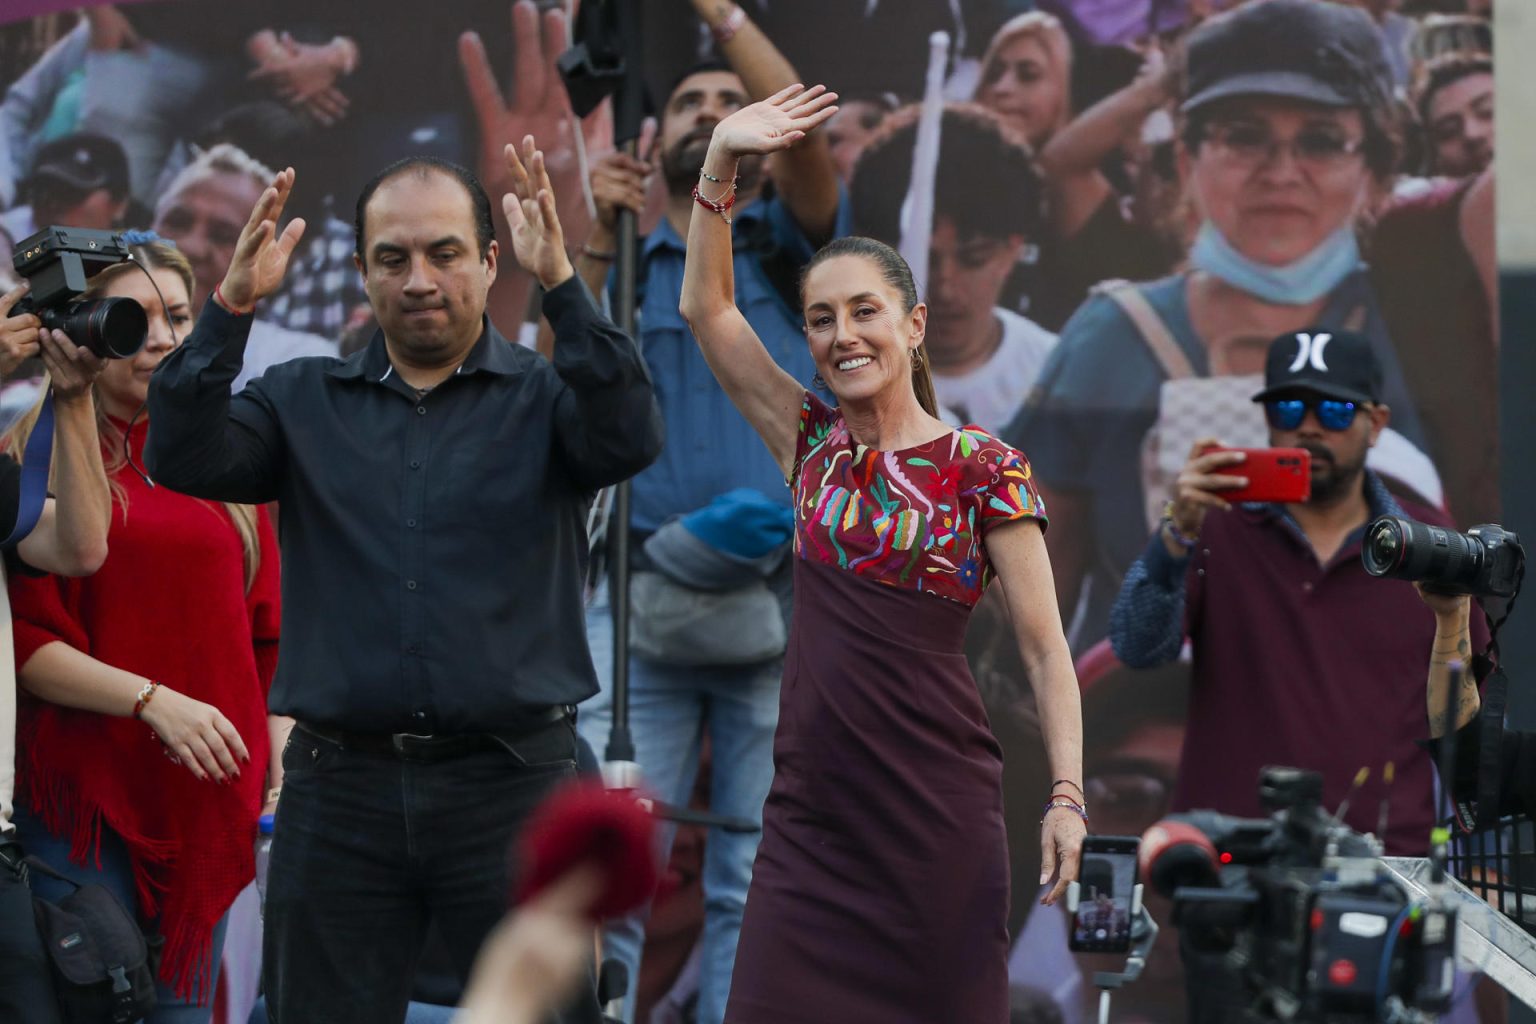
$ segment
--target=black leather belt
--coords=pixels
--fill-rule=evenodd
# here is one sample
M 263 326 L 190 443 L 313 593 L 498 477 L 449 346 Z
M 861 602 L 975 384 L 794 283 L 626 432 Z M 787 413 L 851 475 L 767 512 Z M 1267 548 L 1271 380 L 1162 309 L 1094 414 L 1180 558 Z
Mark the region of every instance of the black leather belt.
M 565 705 L 557 705 L 529 715 L 506 727 L 492 732 L 453 734 L 373 733 L 348 731 L 302 722 L 296 723 L 295 729 L 315 738 L 353 751 L 402 759 L 436 761 L 487 750 L 506 750 L 505 742 L 524 738 L 572 717 L 572 709 Z

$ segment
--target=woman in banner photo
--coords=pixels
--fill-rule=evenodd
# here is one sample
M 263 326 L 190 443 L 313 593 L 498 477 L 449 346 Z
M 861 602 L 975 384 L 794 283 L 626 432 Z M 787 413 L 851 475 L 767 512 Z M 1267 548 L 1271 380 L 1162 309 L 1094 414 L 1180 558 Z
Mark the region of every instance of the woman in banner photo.
M 1069 321 L 1019 419 L 1002 433 L 1015 444 L 1026 441 L 1054 520 L 1051 554 L 1075 650 L 1101 639 L 1122 573 L 1137 557 L 1193 441 L 1215 434 L 1231 445 L 1268 445 L 1263 416 L 1249 398 L 1259 389 L 1267 345 L 1275 337 L 1297 330 L 1347 328 L 1367 335 L 1384 370 L 1393 427 L 1373 452 L 1371 465 L 1431 504 L 1442 502 L 1440 479 L 1425 454 L 1424 434 L 1373 290 L 1357 237 L 1358 224 L 1389 184 L 1396 162 L 1389 76 L 1375 28 L 1363 12 L 1318 0 L 1266 0 L 1210 19 L 1189 37 L 1180 135 L 1183 178 L 1200 223 L 1186 271 L 1154 282 L 1101 287 Z
M 125 296 L 141 303 L 150 324 L 144 347 L 132 358 L 113 360 L 95 383 L 98 424 L 113 503 L 108 557 L 96 575 L 85 578 L 11 578 L 19 688 L 17 826 L 26 849 L 77 880 L 104 885 L 165 941 L 158 1008 L 149 1024 L 206 1023 L 227 908 L 254 876 L 254 826 L 267 792 L 268 730 L 265 693 L 276 662 L 279 614 L 278 557 L 272 526 L 259 508 L 206 502 L 147 484 L 139 465 L 148 422 L 141 414 L 151 372 L 191 329 L 193 273 L 184 255 L 161 242 L 133 246 L 135 263 L 109 267 L 92 278 L 86 297 Z M 19 451 L 35 420 L 35 409 L 9 433 L 5 443 Z M 52 898 L 68 891 L 62 882 L 34 876 L 33 887 Z
M 695 194 L 681 308 L 719 382 L 773 453 L 793 492 L 795 511 L 795 607 L 775 744 L 775 773 L 746 909 L 726 1019 L 732 1022 L 1004 1022 L 1007 1018 L 1007 854 L 1002 812 L 1000 752 L 961 650 L 969 613 L 994 573 L 1003 585 L 1035 695 L 1055 783 L 1040 824 L 1044 875 L 1057 879 L 1045 901 L 1057 900 L 1076 873 L 1086 817 L 1081 790 L 1081 723 L 1076 680 L 1056 607 L 1043 538 L 1045 514 L 1024 456 L 976 427 L 953 429 L 938 419 L 923 343 L 926 315 L 904 260 L 885 244 L 857 236 L 831 242 L 809 263 L 802 285 L 805 332 L 819 377 L 840 404 L 831 409 L 776 366 L 734 305 L 728 222 L 738 159 L 788 148 L 831 115 L 834 94 L 794 86 L 717 123 Z

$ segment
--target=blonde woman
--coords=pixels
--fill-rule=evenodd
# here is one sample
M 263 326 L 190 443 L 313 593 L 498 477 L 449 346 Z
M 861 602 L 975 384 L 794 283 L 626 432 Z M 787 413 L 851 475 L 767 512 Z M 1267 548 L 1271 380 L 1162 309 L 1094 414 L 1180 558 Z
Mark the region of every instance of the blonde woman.
M 252 841 L 266 786 L 268 751 L 265 693 L 276 660 L 279 598 L 275 537 L 263 513 L 253 507 L 205 502 L 151 486 L 138 467 L 148 423 L 141 413 L 151 373 L 191 328 L 192 270 L 184 256 L 165 244 L 135 246 L 134 263 L 111 267 L 92 278 L 88 297 L 125 296 L 143 305 L 149 324 L 145 345 L 133 358 L 111 361 L 94 384 L 98 426 L 112 503 L 108 558 L 89 579 L 19 578 L 10 582 L 19 686 L 17 822 L 25 848 L 80 881 L 104 884 L 165 940 L 159 1007 L 150 1024 L 206 1022 L 227 908 L 254 874 Z M 20 451 L 35 419 L 35 409 L 4 440 Z M 37 877 L 40 894 L 61 883 Z

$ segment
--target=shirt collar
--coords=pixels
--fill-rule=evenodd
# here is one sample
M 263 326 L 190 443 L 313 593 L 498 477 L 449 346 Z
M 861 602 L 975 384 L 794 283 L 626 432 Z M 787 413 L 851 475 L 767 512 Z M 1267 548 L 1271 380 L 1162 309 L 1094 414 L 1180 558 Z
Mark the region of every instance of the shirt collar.
M 1369 514 L 1366 525 L 1352 531 L 1341 549 L 1346 548 L 1361 536 L 1369 523 L 1384 515 L 1401 517 L 1405 515 L 1402 507 L 1386 486 L 1382 478 L 1372 470 L 1365 469 L 1363 483 Z M 1244 503 L 1242 507 L 1263 518 L 1273 519 L 1288 529 L 1310 548 L 1310 542 L 1285 505 L 1280 503 Z
M 523 372 L 523 361 L 513 345 L 483 315 L 482 320 L 482 333 L 454 375 L 466 375 L 477 372 L 485 372 L 500 376 L 508 376 Z M 378 328 L 366 347 L 327 370 L 331 376 L 344 379 L 364 379 L 380 384 L 394 374 L 394 369 L 388 355 L 382 330 Z
M 664 247 L 680 252 L 686 252 L 686 242 L 676 231 L 665 217 L 661 217 L 654 229 L 643 239 L 641 246 L 641 259 L 647 259 L 658 249 Z M 760 196 L 731 211 L 733 233 L 738 225 L 749 225 L 765 216 L 765 205 Z

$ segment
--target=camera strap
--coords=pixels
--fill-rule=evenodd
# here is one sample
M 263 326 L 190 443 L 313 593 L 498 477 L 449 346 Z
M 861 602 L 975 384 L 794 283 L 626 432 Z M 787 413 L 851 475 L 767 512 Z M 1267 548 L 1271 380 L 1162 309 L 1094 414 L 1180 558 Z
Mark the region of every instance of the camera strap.
M 53 443 L 54 425 L 53 397 L 51 390 L 44 398 L 37 421 L 29 437 L 23 454 L 20 487 L 20 493 L 15 524 L 10 534 L 1 542 L 0 546 L 14 546 L 27 536 L 35 527 L 41 515 L 47 495 Z

